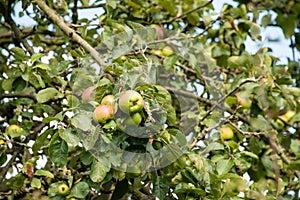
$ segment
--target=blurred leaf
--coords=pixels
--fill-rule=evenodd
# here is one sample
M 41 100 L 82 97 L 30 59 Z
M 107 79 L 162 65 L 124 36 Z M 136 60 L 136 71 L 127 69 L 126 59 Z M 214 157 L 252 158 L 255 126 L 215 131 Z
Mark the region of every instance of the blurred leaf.
M 154 177 L 153 175 L 153 181 L 152 179 L 153 187 L 153 192 L 154 196 L 158 197 L 160 199 L 164 199 L 169 190 L 169 185 L 167 179 L 166 179 L 163 177 L 155 175 Z
M 40 179 L 34 177 L 31 181 L 30 186 L 35 188 L 39 188 L 37 189 L 41 188 L 41 184 L 42 186 Z
M 89 186 L 86 182 L 82 181 L 77 183 L 72 187 L 72 188 L 70 192 L 71 195 L 76 198 L 84 198 L 88 195 L 90 191 Z
M 69 144 L 75 147 L 76 146 L 79 144 L 80 140 L 80 138 L 78 137 L 76 132 L 72 132 L 72 130 L 70 129 L 60 129 L 59 131 L 58 129 L 59 136 L 65 141 Z
M 47 89 L 40 90 L 36 96 L 38 102 L 40 103 L 44 103 L 56 96 L 59 92 L 55 88 L 49 87 L 51 88 L 45 88 Z
M 234 163 L 232 159 L 221 159 L 219 160 L 218 161 L 216 167 L 216 169 L 219 175 L 225 174 L 225 173 L 229 172 L 234 165 Z
M 44 176 L 50 178 L 54 178 L 54 175 L 50 172 L 46 170 L 45 170 L 40 169 L 36 170 L 34 174 L 37 176 Z
M 68 146 L 66 142 L 59 137 L 59 133 L 57 133 L 52 136 L 49 147 L 49 155 L 52 162 L 57 166 L 63 167 L 64 166 L 67 164 L 68 148 Z
M 91 167 L 90 177 L 93 182 L 97 182 L 97 183 L 102 181 L 105 177 L 107 173 L 110 169 L 110 165 L 111 165 L 109 161 L 104 157 L 98 157 L 96 160 L 95 158 Z

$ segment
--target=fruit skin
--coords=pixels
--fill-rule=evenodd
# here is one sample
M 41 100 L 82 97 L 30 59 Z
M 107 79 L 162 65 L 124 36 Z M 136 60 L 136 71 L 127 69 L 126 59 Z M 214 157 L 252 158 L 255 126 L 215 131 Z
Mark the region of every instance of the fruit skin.
M 57 186 L 57 190 L 58 194 L 62 195 L 66 195 L 68 193 L 69 189 L 69 187 L 64 183 L 61 184 Z
M 91 100 L 92 100 L 92 94 L 95 88 L 96 88 L 95 84 L 94 86 L 89 86 L 91 87 L 86 88 L 82 94 L 82 100 L 83 102 L 87 102 Z
M 125 91 L 121 96 L 119 100 L 119 106 L 120 110 L 124 112 L 125 113 L 130 114 L 141 111 L 143 109 L 144 105 L 144 101 L 141 95 L 137 92 L 133 90 L 127 90 L 129 91 Z
M 6 130 L 6 133 L 9 134 L 19 133 L 23 130 L 22 129 L 20 126 L 16 125 L 13 124 L 13 125 L 8 126 Z
M 154 140 L 152 144 L 152 145 L 155 150 L 159 150 L 163 148 L 163 146 L 162 142 L 158 141 L 159 140 Z
M 113 107 L 109 105 L 100 105 L 96 107 L 94 111 L 94 117 L 95 121 L 99 122 L 100 123 L 106 123 L 107 120 L 112 119 L 113 119 L 114 116 Z
M 252 100 L 248 98 L 245 97 L 239 93 L 236 93 L 236 98 L 237 96 L 238 101 L 243 108 L 247 109 L 251 108 L 252 104 Z
M 162 50 L 162 55 L 165 56 L 169 56 L 173 54 L 174 53 L 172 48 L 169 46 L 165 46 Z
M 142 117 L 140 113 L 135 113 L 129 116 L 128 117 L 125 121 L 125 123 L 124 121 L 125 125 L 130 126 L 137 126 L 141 123 L 142 119 Z
M 104 105 L 109 105 L 113 107 L 114 107 L 115 100 L 114 95 L 107 95 L 101 100 L 101 104 Z
M 232 139 L 234 137 L 234 133 L 232 129 L 228 126 L 222 126 L 220 130 L 220 134 L 221 138 L 225 140 Z
M 163 38 L 164 32 L 163 34 L 163 30 L 159 25 L 155 24 L 151 24 L 153 25 L 150 25 L 150 27 L 155 29 L 157 38 L 159 39 Z

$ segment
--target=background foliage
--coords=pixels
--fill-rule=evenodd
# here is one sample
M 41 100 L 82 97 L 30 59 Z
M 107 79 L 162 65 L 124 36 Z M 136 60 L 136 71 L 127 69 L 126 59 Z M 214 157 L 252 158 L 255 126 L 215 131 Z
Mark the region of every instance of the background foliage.
M 152 1 L 132 0 L 115 1 L 63 0 L 52 1 L 48 0 L 22 1 L 22 11 L 15 10 L 18 1 L 0 0 L 0 49 L 0 102 L 0 161 L 1 169 L 0 198 L 17 199 L 146 199 L 242 199 L 299 199 L 300 141 L 299 137 L 300 107 L 300 90 L 299 61 L 295 55 L 300 49 L 300 1 L 259 0 L 253 1 L 235 0 L 238 6 L 224 5 L 220 14 L 215 12 L 211 1 L 195 0 L 156 0 Z M 135 152 L 158 152 L 152 147 L 154 143 L 146 137 L 135 139 L 117 128 L 117 119 L 100 126 L 94 123 L 91 114 L 95 105 L 91 103 L 83 103 L 80 97 L 84 89 L 97 84 L 95 100 L 99 102 L 105 94 L 113 94 L 118 98 L 123 90 L 134 89 L 140 92 L 150 108 L 143 111 L 143 123 L 152 131 L 158 131 L 153 139 L 167 152 L 175 149 L 170 145 L 175 143 L 184 148 L 176 149 L 178 156 L 167 165 L 149 172 L 137 163 L 126 167 L 120 165 L 120 153 L 108 151 L 110 144 L 119 144 Z M 290 40 L 291 57 L 286 64 L 279 64 L 271 49 L 265 47 L 253 54 L 244 50 L 247 37 L 256 42 L 262 40 L 260 29 L 273 26 L 282 30 L 286 39 Z M 153 74 L 140 66 L 149 66 L 149 62 L 159 70 L 159 66 L 165 67 L 158 73 L 161 87 L 144 81 L 153 79 Z M 97 8 L 101 14 L 90 20 L 78 17 L 78 10 Z M 15 15 L 31 17 L 37 24 L 31 27 L 24 27 L 13 20 Z M 224 124 L 234 130 L 234 137 L 229 140 L 221 139 L 219 132 Z M 105 66 L 99 76 L 89 64 L 91 60 Z M 64 182 L 70 189 L 66 195 L 59 194 L 56 187 Z M 23 130 L 10 132 L 6 128 L 10 125 L 18 125 Z M 166 46 L 171 46 L 173 54 L 164 54 L 162 50 Z M 127 43 L 133 32 L 137 36 L 135 43 Z M 159 123 L 145 122 L 153 115 Z M 178 96 L 182 96 L 184 101 L 178 101 Z M 88 131 L 90 137 L 84 137 Z M 184 107 L 194 105 L 191 109 Z

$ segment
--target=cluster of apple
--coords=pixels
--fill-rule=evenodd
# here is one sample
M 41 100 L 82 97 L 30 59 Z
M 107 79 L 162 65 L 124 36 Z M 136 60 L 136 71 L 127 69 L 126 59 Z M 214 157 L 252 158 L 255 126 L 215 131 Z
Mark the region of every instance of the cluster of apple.
M 144 101 L 142 97 L 137 91 L 132 90 L 128 90 L 124 92 L 123 92 L 120 97 L 118 101 L 118 106 L 119 107 L 115 106 L 115 99 L 114 95 L 110 94 L 103 97 L 100 103 L 100 105 L 96 106 L 94 110 L 94 120 L 100 124 L 104 124 L 108 122 L 108 120 L 114 119 L 114 115 L 117 108 L 124 114 L 124 124 L 128 126 L 136 126 L 140 124 L 142 120 L 142 116 L 140 113 L 142 110 L 144 106 Z M 95 86 L 94 86 L 87 88 L 83 93 L 82 98 L 85 102 L 89 100 L 92 93 L 95 88 Z

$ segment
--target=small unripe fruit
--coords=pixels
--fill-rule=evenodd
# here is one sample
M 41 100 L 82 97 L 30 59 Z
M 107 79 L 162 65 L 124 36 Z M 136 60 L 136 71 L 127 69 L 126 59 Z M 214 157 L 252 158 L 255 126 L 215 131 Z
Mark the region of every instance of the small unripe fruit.
M 12 135 L 18 133 L 20 133 L 22 130 L 20 126 L 16 125 L 13 124 L 13 125 L 8 126 L 6 130 L 6 132 L 8 135 Z
M 99 122 L 100 123 L 106 123 L 107 120 L 112 119 L 113 119 L 114 116 L 113 107 L 109 105 L 100 105 L 96 107 L 94 111 L 94 117 L 95 121 Z
M 125 125 L 130 126 L 137 126 L 141 123 L 142 119 L 142 117 L 140 113 L 135 113 L 129 116 L 128 117 L 125 121 Z
M 292 117 L 296 114 L 295 111 L 290 110 L 288 111 L 283 115 L 282 115 L 279 117 L 287 122 L 289 122 Z
M 165 56 L 169 56 L 173 54 L 174 53 L 173 50 L 170 46 L 167 46 L 163 48 L 162 51 L 162 55 Z
M 104 105 L 109 105 L 113 107 L 114 107 L 115 99 L 113 95 L 107 95 L 101 100 L 101 104 Z
M 57 190 L 58 194 L 62 195 L 66 195 L 68 193 L 69 189 L 69 188 L 65 183 L 61 183 L 63 184 L 58 185 Z
M 226 126 L 222 126 L 220 130 L 220 135 L 222 139 L 227 140 L 232 139 L 234 137 L 234 133 L 232 129 L 230 128 L 232 127 Z

